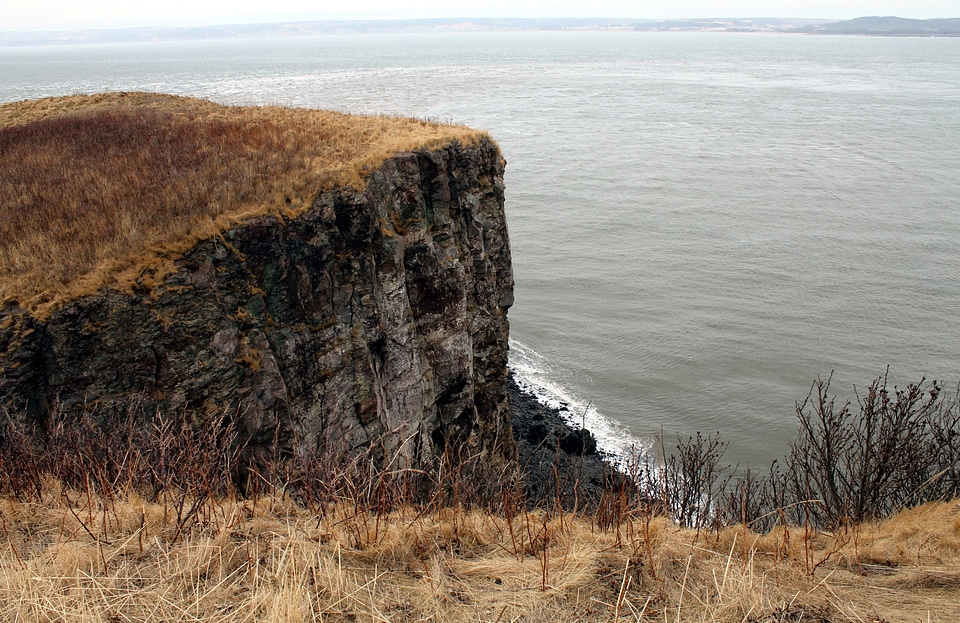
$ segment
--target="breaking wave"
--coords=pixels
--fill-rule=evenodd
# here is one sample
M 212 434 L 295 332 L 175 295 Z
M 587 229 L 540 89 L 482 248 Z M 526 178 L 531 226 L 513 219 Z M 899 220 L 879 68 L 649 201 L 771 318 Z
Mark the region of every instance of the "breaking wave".
M 565 422 L 576 429 L 586 428 L 595 436 L 600 450 L 612 457 L 615 464 L 624 465 L 627 460 L 645 452 L 649 444 L 634 436 L 625 426 L 606 417 L 596 408 L 590 400 L 582 396 L 575 390 L 557 381 L 558 372 L 562 369 L 525 344 L 512 339 L 509 343 L 509 366 L 519 387 L 536 398 L 541 404 L 558 410 Z

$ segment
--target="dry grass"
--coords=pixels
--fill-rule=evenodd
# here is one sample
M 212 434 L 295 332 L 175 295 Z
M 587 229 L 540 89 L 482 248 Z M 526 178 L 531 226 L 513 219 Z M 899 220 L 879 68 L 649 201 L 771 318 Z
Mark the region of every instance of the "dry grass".
M 309 208 L 319 192 L 338 186 L 363 188 L 367 174 L 395 153 L 457 140 L 471 144 L 485 135 L 470 129 L 409 119 L 353 116 L 324 111 L 275 107 L 226 107 L 203 100 L 147 93 L 115 93 L 90 96 L 79 95 L 0 105 L 0 305 L 16 301 L 42 318 L 63 302 L 105 287 L 128 289 L 139 279 L 146 287 L 159 281 L 172 268 L 171 260 L 197 242 L 246 219 L 270 212 L 289 218 Z
M 574 621 L 857 622 L 953 622 L 960 619 L 960 524 L 957 503 L 929 505 L 899 514 L 888 521 L 833 535 L 781 528 L 765 536 L 734 527 L 718 533 L 681 530 L 665 519 L 637 516 L 613 530 L 599 530 L 591 520 L 536 511 L 512 518 L 451 508 L 428 512 L 407 509 L 379 517 L 347 503 L 331 506 L 323 515 L 314 514 L 281 497 L 207 502 L 187 531 L 180 530 L 163 498 L 151 503 L 128 491 L 107 499 L 67 490 L 50 480 L 41 499 L 30 503 L 0 501 L 0 621 L 276 621 L 465 622 Z

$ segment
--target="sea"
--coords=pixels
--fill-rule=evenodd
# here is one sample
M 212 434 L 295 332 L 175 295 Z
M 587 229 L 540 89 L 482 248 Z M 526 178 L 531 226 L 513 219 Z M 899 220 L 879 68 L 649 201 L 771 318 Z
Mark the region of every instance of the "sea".
M 318 107 L 363 114 L 411 116 L 484 128 L 499 142 L 506 160 L 506 206 L 516 282 L 516 302 L 511 311 L 511 366 L 524 386 L 596 434 L 610 452 L 642 452 L 655 438 L 717 433 L 729 443 L 725 462 L 762 468 L 785 453 L 797 429 L 796 408 L 816 379 L 830 378 L 839 404 L 856 400 L 873 379 L 888 375 L 890 386 L 937 379 L 953 394 L 960 379 L 960 38 L 903 38 L 732 33 L 570 32 L 398 34 L 0 48 L 0 102 L 65 94 L 144 90 L 201 97 L 224 103 Z

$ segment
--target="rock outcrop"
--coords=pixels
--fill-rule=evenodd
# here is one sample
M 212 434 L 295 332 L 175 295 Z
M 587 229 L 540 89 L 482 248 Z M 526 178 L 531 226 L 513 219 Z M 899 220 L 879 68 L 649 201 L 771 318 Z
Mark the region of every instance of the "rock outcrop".
M 145 413 L 175 413 L 201 426 L 223 412 L 236 422 L 240 442 L 252 455 L 300 453 L 342 455 L 366 451 L 385 464 L 416 466 L 430 463 L 444 447 L 507 458 L 515 456 L 506 390 L 508 325 L 506 313 L 513 301 L 513 282 L 503 204 L 503 161 L 495 144 L 483 139 L 473 147 L 454 142 L 444 147 L 396 155 L 371 174 L 365 191 L 342 188 L 320 195 L 309 210 L 290 221 L 273 215 L 257 217 L 195 246 L 177 261 L 177 271 L 159 287 L 103 291 L 68 302 L 42 322 L 16 306 L 0 311 L 0 404 L 13 413 L 25 413 L 42 425 L 52 409 L 125 409 L 135 400 Z
M 610 457 L 598 449 L 597 440 L 591 432 L 584 428 L 575 429 L 566 422 L 558 409 L 544 405 L 533 395 L 522 390 L 511 375 L 507 384 L 511 407 L 511 423 L 518 450 L 518 461 L 526 487 L 527 503 L 532 506 L 551 507 L 559 503 L 567 509 L 595 510 L 601 502 L 604 493 L 620 491 L 630 486 L 629 480 L 608 461 Z

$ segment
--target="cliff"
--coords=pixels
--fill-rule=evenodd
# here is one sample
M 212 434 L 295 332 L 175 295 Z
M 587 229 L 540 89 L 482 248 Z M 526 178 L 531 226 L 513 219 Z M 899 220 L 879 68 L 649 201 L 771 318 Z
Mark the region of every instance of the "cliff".
M 515 455 L 506 390 L 507 310 L 513 302 L 510 255 L 503 205 L 503 161 L 496 145 L 483 135 L 468 142 L 456 138 L 397 153 L 365 168 L 361 184 L 330 183 L 296 210 L 297 198 L 284 197 L 285 209 L 232 209 L 227 225 L 186 245 L 166 244 L 162 256 L 166 264 L 111 260 L 137 276 L 124 282 L 99 266 L 91 267 L 99 285 L 90 292 L 67 282 L 59 299 L 40 290 L 33 308 L 9 294 L 0 314 L 0 405 L 44 425 L 51 412 L 113 414 L 135 410 L 148 419 L 156 414 L 174 415 L 202 428 L 226 414 L 250 460 L 262 461 L 296 452 L 330 457 L 367 452 L 384 465 L 423 466 L 452 444 L 458 451 L 510 458 Z M 143 198 L 163 190 L 146 186 L 137 193 Z

